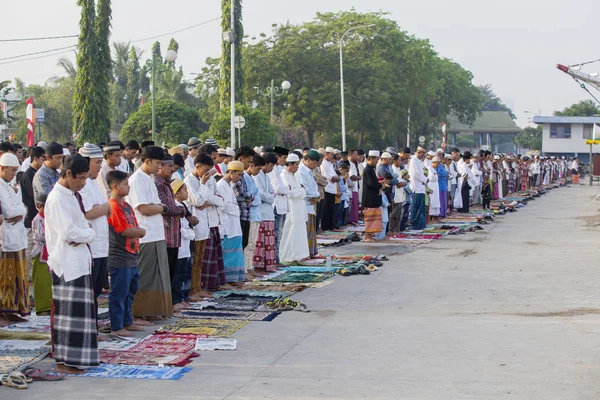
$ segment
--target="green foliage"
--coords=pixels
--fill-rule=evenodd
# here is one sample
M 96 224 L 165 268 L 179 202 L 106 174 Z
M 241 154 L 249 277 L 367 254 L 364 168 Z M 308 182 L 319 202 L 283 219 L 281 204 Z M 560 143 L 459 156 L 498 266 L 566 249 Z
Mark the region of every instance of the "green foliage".
M 244 90 L 244 81 L 245 77 L 242 63 L 244 31 L 242 21 L 242 5 L 240 0 L 222 0 L 222 18 L 221 25 L 223 33 L 231 30 L 231 2 L 235 1 L 234 20 L 235 70 L 235 97 L 236 103 L 245 103 Z M 230 105 L 231 99 L 231 43 L 222 42 L 221 69 L 219 89 L 221 107 L 226 107 Z
M 507 111 L 512 119 L 516 121 L 516 116 L 510 108 L 503 103 L 500 99 L 493 91 L 492 86 L 488 84 L 489 85 L 485 85 L 479 86 L 480 91 L 485 97 L 485 102 L 480 111 Z
M 6 96 L 12 89 L 10 86 L 11 82 L 10 80 L 6 80 L 4 81 L 0 81 L 0 97 Z M 3 119 L 4 119 L 3 112 L 0 112 L 0 124 L 4 124 L 5 123 Z
M 168 145 L 176 145 L 182 143 L 187 143 L 188 139 L 193 136 L 197 136 L 208 127 L 203 123 L 197 110 L 184 104 L 168 99 L 159 99 L 156 104 L 156 116 L 157 122 L 156 141 L 158 145 L 164 143 Z M 152 104 L 148 102 L 140 108 L 128 118 L 121 131 L 120 138 L 123 142 L 133 139 L 140 141 L 150 140 L 152 136 L 151 132 L 152 126 Z
M 522 130 L 519 134 L 517 134 L 514 140 L 520 147 L 527 148 L 531 150 L 542 150 L 542 145 L 543 129 L 541 125 L 537 125 L 536 127 L 527 127 Z
M 584 100 L 565 108 L 563 111 L 555 111 L 554 114 L 556 116 L 592 116 L 600 114 L 600 108 L 591 100 Z
M 269 121 L 269 115 L 262 111 L 239 103 L 236 107 L 236 115 L 240 115 L 244 117 L 246 122 L 245 127 L 241 129 L 241 143 L 252 147 L 262 145 L 269 145 L 280 144 L 276 135 L 276 131 Z M 209 136 L 213 138 L 222 146 L 231 146 L 231 129 L 230 118 L 231 108 L 222 108 L 210 125 Z M 236 131 L 236 141 L 238 140 Z M 237 144 L 233 147 L 238 148 Z
M 132 47 L 128 58 L 127 75 L 127 89 L 126 112 L 129 115 L 136 111 L 139 105 L 140 79 L 140 67 L 138 57 L 135 48 Z

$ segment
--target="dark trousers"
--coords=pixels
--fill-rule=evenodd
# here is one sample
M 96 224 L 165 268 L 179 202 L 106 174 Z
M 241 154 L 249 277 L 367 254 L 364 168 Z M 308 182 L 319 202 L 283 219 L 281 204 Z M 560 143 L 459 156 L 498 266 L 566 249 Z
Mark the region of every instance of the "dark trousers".
M 391 207 L 391 211 L 389 219 L 389 227 L 388 232 L 395 233 L 399 232 L 400 230 L 401 221 L 403 216 L 403 208 L 404 208 L 402 203 L 392 203 Z
M 181 284 L 181 301 L 185 301 L 189 298 L 190 294 L 191 285 L 192 267 L 192 259 L 190 256 L 185 258 L 178 258 L 178 264 L 177 269 L 182 273 Z
M 470 198 L 469 194 L 470 192 L 470 188 L 468 185 L 464 185 L 461 190 L 462 201 L 463 203 L 463 207 L 457 210 L 458 212 L 465 213 L 469 213 L 470 205 Z
M 400 223 L 400 232 L 402 232 L 406 230 L 409 217 L 410 207 L 411 207 L 411 203 L 405 202 L 402 207 L 402 215 Z
M 335 194 L 325 193 L 325 197 L 324 202 L 322 218 L 321 229 L 325 231 L 334 229 L 335 204 Z
M 490 208 L 490 204 L 491 200 L 490 198 L 484 198 L 482 199 L 483 205 L 483 209 L 488 209 Z
M 240 220 L 241 227 L 243 236 L 242 241 L 243 249 L 244 249 L 248 246 L 249 237 L 250 221 L 248 220 Z
M 184 271 L 178 270 L 178 248 L 167 248 L 167 252 L 170 275 L 171 285 L 172 303 L 176 304 L 180 303 L 182 298 L 181 291 L 182 288 L 181 284 L 182 278 Z
M 334 215 L 333 220 L 333 228 L 335 229 L 339 229 L 341 225 L 341 216 L 340 214 L 342 210 L 342 205 L 343 203 L 334 204 L 333 215 Z
M 322 219 L 324 204 L 325 200 L 321 199 L 317 204 L 317 213 L 316 217 L 315 228 L 317 232 L 321 230 L 322 226 Z
M 109 296 L 109 315 L 112 331 L 116 331 L 121 330 L 125 327 L 133 324 L 132 306 L 134 297 L 138 290 L 139 278 L 139 272 L 137 267 L 131 268 L 118 268 L 110 267 L 110 280 L 111 290 Z
M 98 304 L 97 300 L 101 293 L 105 285 L 105 281 L 107 277 L 108 271 L 108 258 L 93 258 L 92 273 L 92 284 L 94 292 L 94 299 L 95 303 L 96 315 L 98 312 Z

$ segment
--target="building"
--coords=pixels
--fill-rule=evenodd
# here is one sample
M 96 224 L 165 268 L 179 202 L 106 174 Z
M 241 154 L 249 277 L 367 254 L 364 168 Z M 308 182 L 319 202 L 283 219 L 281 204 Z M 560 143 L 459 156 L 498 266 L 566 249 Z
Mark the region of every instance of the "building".
M 473 150 L 485 149 L 497 153 L 518 153 L 520 149 L 514 142 L 515 136 L 523 130 L 514 123 L 508 112 L 502 111 L 482 111 L 472 125 L 463 124 L 454 117 L 450 117 L 447 122 L 448 126 L 447 130 L 449 135 L 448 141 L 451 146 L 456 145 L 457 141 L 457 135 L 469 135 L 473 136 Z M 463 145 L 460 150 L 467 150 Z
M 578 157 L 581 162 L 589 163 L 590 145 L 586 144 L 586 140 L 592 138 L 593 134 L 594 124 L 596 124 L 596 135 L 600 138 L 600 117 L 587 117 L 583 116 L 579 117 L 563 116 L 534 116 L 533 122 L 543 126 L 542 150 L 542 154 L 546 156 L 555 156 Z M 594 146 L 594 152 L 598 152 L 598 146 Z

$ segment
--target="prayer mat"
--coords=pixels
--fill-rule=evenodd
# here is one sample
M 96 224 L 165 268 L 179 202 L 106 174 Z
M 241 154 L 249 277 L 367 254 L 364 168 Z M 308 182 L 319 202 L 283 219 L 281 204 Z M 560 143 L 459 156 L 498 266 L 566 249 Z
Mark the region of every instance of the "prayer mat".
M 222 298 L 214 299 L 203 304 L 200 308 L 189 307 L 195 309 L 208 309 L 217 310 L 240 311 L 256 311 L 259 307 L 263 305 L 268 301 L 279 299 L 279 297 L 228 297 Z
M 285 271 L 284 273 L 274 277 L 267 279 L 267 281 L 276 282 L 310 282 L 308 283 L 317 282 L 321 282 L 330 278 L 334 275 L 332 272 L 320 273 L 299 272 L 295 272 Z
M 390 238 L 401 239 L 419 239 L 417 240 L 425 239 L 429 239 L 433 240 L 441 238 L 442 236 L 441 234 L 433 233 L 426 233 L 424 232 L 419 234 L 405 233 L 390 234 Z
M 26 322 L 21 322 L 10 325 L 0 330 L 30 331 L 31 332 L 50 332 L 50 316 L 28 316 Z
M 46 340 L 0 340 L 0 352 L 4 351 L 23 350 L 38 350 L 45 346 L 50 341 Z
M 298 292 L 302 291 L 307 288 L 307 284 L 301 283 L 286 283 L 274 282 L 256 281 L 246 283 L 246 287 L 252 288 L 253 290 L 264 291 L 277 291 Z
M 109 295 L 107 294 L 102 294 L 97 298 L 98 306 L 107 306 L 109 301 Z
M 235 320 L 258 321 L 266 321 L 270 322 L 280 314 L 279 312 L 264 312 L 242 311 L 209 310 L 191 310 L 182 310 L 174 314 L 175 317 L 185 319 L 216 319 Z
M 99 350 L 100 359 L 101 363 L 112 364 L 139 365 L 169 365 L 181 367 L 190 363 L 193 357 L 197 357 L 200 355 L 194 352 L 184 353 L 176 353 L 172 352 L 159 354 L 160 353 L 143 353 L 132 351 Z
M 50 332 L 21 331 L 13 330 L 0 329 L 0 340 L 50 340 L 51 336 Z
M 14 371 L 19 371 L 44 359 L 48 355 L 49 351 L 48 349 L 40 349 L 38 350 L 12 350 L 0 351 L 0 374 L 5 374 Z
M 166 333 L 158 335 L 151 335 L 145 338 L 128 351 L 134 352 L 156 354 L 169 353 L 187 353 L 194 350 L 195 345 L 198 335 L 193 335 L 171 334 Z
M 205 351 L 224 350 L 236 350 L 237 346 L 237 339 L 217 338 L 197 338 L 195 350 Z
M 205 335 L 219 337 L 227 337 L 246 325 L 248 321 L 217 319 L 182 319 L 165 326 L 157 330 L 156 333 L 163 334 L 161 333 L 184 334 Z
M 137 379 L 160 380 L 179 380 L 186 373 L 192 370 L 192 368 L 186 367 L 182 368 L 174 367 L 150 366 L 137 366 L 113 364 L 102 364 L 98 367 L 87 369 L 85 374 L 79 375 L 68 375 L 71 376 L 97 378 L 106 378 Z
M 284 297 L 288 297 L 294 293 L 287 291 L 268 291 L 246 290 L 225 290 L 213 293 L 213 298 L 236 297 L 270 297 L 275 298 Z
M 121 337 L 114 335 L 105 335 L 104 338 L 105 340 L 98 342 L 98 346 L 99 350 L 107 350 L 122 351 L 126 351 L 130 349 L 140 342 L 141 339 L 130 337 Z

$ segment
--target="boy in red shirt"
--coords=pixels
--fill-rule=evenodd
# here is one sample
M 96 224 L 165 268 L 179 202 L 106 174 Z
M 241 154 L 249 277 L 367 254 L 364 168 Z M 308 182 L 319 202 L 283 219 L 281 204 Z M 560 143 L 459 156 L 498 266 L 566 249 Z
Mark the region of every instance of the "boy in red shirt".
M 112 333 L 122 336 L 133 336 L 129 331 L 139 331 L 144 329 L 133 322 L 132 307 L 133 301 L 138 288 L 139 277 L 138 264 L 139 239 L 145 236 L 145 230 L 139 227 L 133 209 L 124 199 L 129 193 L 128 173 L 116 170 L 108 173 L 106 177 L 107 183 L 111 191 L 111 197 L 109 201 L 112 212 L 108 219 L 109 227 L 109 250 L 108 263 L 110 275 L 109 314 Z

